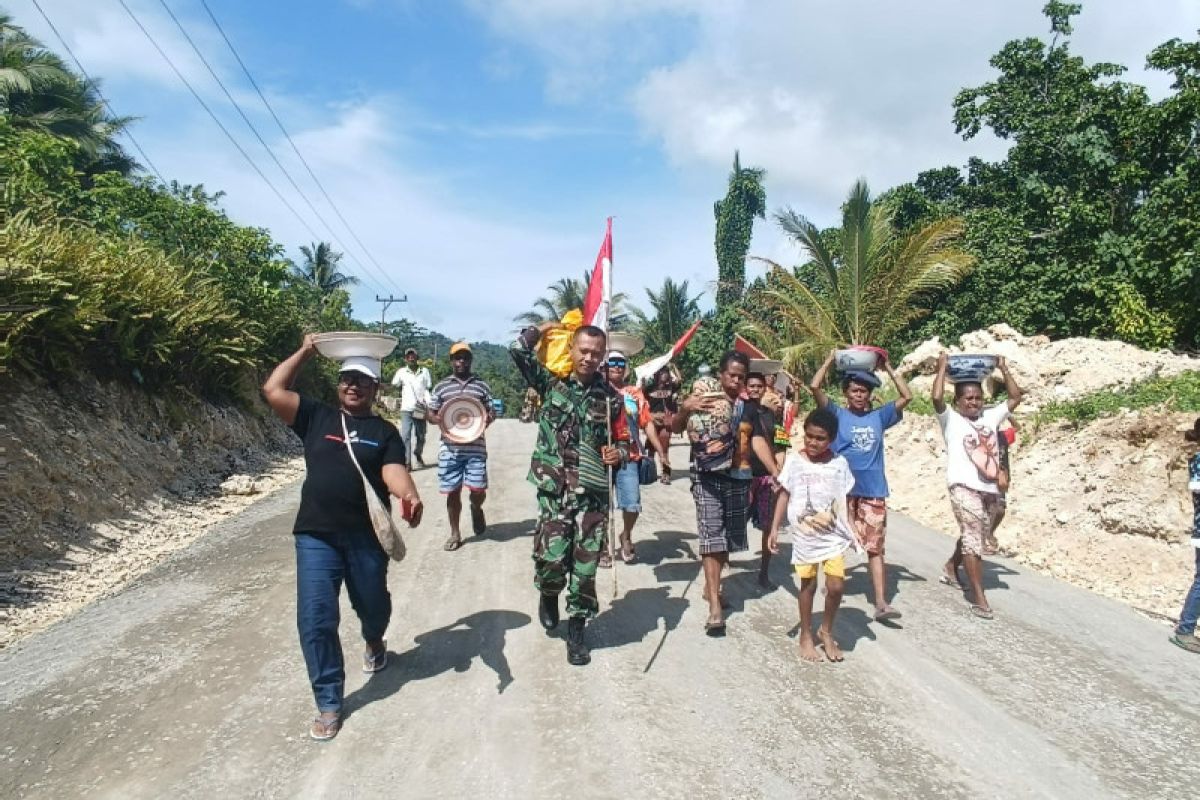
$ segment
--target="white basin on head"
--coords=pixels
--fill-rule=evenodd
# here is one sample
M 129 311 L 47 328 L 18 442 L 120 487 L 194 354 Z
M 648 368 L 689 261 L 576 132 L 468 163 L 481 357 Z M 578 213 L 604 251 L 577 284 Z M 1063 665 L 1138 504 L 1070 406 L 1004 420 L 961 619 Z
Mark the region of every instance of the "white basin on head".
M 314 337 L 317 350 L 322 355 L 332 359 L 339 360 L 354 357 L 363 357 L 382 359 L 389 355 L 395 348 L 398 342 L 397 336 L 360 332 L 329 332 L 318 334 Z
M 876 351 L 854 348 L 835 351 L 835 366 L 842 372 L 857 370 L 858 371 L 873 372 L 877 366 L 879 357 Z

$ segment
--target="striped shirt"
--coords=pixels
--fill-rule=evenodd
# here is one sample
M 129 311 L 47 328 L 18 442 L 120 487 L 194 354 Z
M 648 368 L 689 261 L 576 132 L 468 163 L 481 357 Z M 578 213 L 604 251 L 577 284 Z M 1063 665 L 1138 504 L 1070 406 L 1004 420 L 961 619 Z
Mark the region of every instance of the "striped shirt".
M 489 419 L 493 415 L 492 393 L 488 384 L 476 375 L 471 375 L 463 381 L 451 375 L 440 381 L 433 389 L 428 409 L 435 414 L 439 414 L 443 405 L 453 399 L 464 395 L 473 398 L 482 404 Z M 458 454 L 469 454 L 473 453 L 486 454 L 486 439 L 482 436 L 473 442 L 462 444 L 454 444 L 443 440 L 443 445 Z

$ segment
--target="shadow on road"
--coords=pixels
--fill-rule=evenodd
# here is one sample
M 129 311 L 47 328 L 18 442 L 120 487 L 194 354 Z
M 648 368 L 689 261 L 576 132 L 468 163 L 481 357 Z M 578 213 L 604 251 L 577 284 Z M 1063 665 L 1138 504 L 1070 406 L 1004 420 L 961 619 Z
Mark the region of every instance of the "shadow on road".
M 506 632 L 531 623 L 529 615 L 509 610 L 488 610 L 471 614 L 442 627 L 415 636 L 416 646 L 401 653 L 389 652 L 389 667 L 372 677 L 366 684 L 346 697 L 343 709 L 347 716 L 370 703 L 386 698 L 397 692 L 406 684 L 434 677 L 448 671 L 465 672 L 470 668 L 474 659 L 478 658 L 498 676 L 497 692 L 501 693 L 515 680 L 504 652 Z
M 635 530 L 634 538 L 636 547 L 637 563 L 642 564 L 659 565 L 668 560 L 685 558 L 694 562 L 698 558 L 690 542 L 698 538 L 696 534 L 682 531 L 655 531 L 652 539 L 639 539 Z
M 613 648 L 642 641 L 648 635 L 656 631 L 660 619 L 664 620 L 666 632 L 676 628 L 690 602 L 682 597 L 670 597 L 670 587 L 660 586 L 632 590 L 610 604 L 589 626 L 593 649 Z
M 894 601 L 900 593 L 900 582 L 927 582 L 928 579 L 910 570 L 904 565 L 892 563 L 885 563 L 885 591 L 889 602 Z M 867 562 L 864 560 L 847 571 L 844 588 L 845 596 L 859 595 L 873 598 L 873 591 Z
M 532 537 L 537 523 L 537 519 L 529 519 L 518 522 L 491 524 L 482 536 L 470 535 L 470 511 L 464 507 L 463 513 L 463 546 L 491 542 L 503 543 L 522 538 L 529 538 L 532 542 Z

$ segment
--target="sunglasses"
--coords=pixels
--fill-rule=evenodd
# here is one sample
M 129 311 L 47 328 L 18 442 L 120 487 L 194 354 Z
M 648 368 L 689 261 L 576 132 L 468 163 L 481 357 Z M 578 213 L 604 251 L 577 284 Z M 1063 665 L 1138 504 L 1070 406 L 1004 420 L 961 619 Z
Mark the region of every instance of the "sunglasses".
M 624 360 L 615 359 L 611 359 L 607 361 L 607 366 L 611 368 L 624 368 L 627 366 L 627 362 Z
M 349 373 L 343 373 L 339 375 L 339 384 L 346 386 L 357 386 L 361 388 L 368 388 L 372 386 L 376 383 L 375 379 L 362 373 L 353 372 Z

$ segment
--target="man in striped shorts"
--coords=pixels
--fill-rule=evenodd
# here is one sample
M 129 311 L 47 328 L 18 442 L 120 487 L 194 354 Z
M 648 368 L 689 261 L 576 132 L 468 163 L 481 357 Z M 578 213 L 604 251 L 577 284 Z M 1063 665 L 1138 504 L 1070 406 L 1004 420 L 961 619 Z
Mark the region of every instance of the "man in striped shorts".
M 461 490 L 464 485 L 468 488 L 473 531 L 476 536 L 482 535 L 487 528 L 483 508 L 487 486 L 487 455 L 485 439 L 482 435 L 475 441 L 463 444 L 450 443 L 443 438 L 439 448 L 438 469 L 439 490 L 447 499 L 447 510 L 450 526 L 450 536 L 443 546 L 446 551 L 454 551 L 461 547 L 460 517 L 462 509 Z M 486 411 L 488 425 L 495 419 L 490 386 L 471 372 L 473 354 L 467 342 L 459 342 L 451 346 L 449 354 L 453 373 L 438 383 L 433 389 L 428 410 L 435 424 L 442 408 L 448 401 L 461 396 L 468 396 L 480 402 Z

